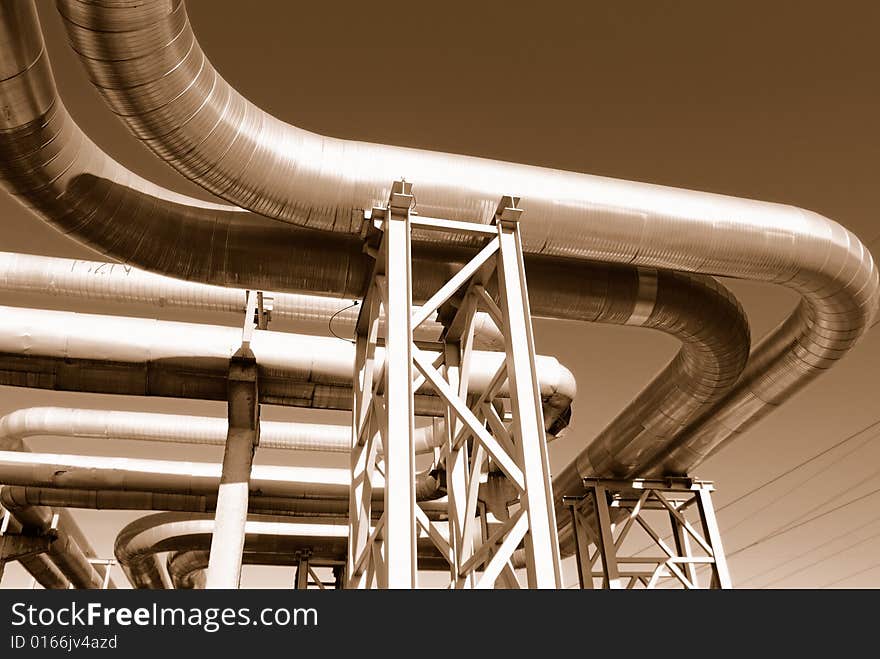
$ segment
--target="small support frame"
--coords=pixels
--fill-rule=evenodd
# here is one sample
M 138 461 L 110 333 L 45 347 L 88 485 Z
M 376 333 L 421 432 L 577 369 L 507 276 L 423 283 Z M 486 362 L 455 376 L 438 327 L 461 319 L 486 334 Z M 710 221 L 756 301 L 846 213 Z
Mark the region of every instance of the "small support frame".
M 535 352 L 519 229 L 519 198 L 503 197 L 490 225 L 417 216 L 411 184 L 399 180 L 393 186 L 387 207 L 373 209 L 366 235 L 366 251 L 377 258 L 357 323 L 351 466 L 352 471 L 347 588 L 417 588 L 417 538 L 427 538 L 450 565 L 450 588 L 492 588 L 499 579 L 507 587 L 522 586 L 513 567 L 514 553 L 521 549 L 528 588 L 559 588 L 561 584 L 555 517 L 549 475 L 542 402 L 535 369 Z M 447 524 L 430 521 L 415 500 L 414 393 L 433 393 L 443 404 L 443 447 L 436 455 L 436 466 L 445 472 L 449 506 Z M 412 234 L 460 240 L 476 245 L 476 254 L 416 310 L 413 306 Z M 499 356 L 494 376 L 476 393 L 471 386 L 475 313 L 485 310 L 505 336 L 505 352 Z M 440 344 L 416 344 L 413 331 L 435 314 L 446 327 Z M 371 519 L 374 484 L 384 480 L 384 509 L 376 523 Z M 483 484 L 501 479 L 510 497 L 491 497 Z M 380 336 L 380 318 L 384 315 L 384 336 Z
M 570 510 L 580 588 L 593 589 L 598 578 L 600 588 L 609 589 L 655 588 L 662 584 L 691 589 L 712 588 L 731 589 L 732 585 L 711 500 L 712 482 L 683 477 L 659 479 L 584 479 L 585 496 L 564 498 Z M 649 545 L 626 556 L 623 550 L 624 542 L 631 538 L 633 529 L 640 529 Z M 664 537 L 656 524 L 659 518 L 669 523 L 670 532 Z M 696 510 L 700 532 L 687 517 L 688 510 Z M 699 569 L 703 567 L 709 568 L 709 580 Z M 652 554 L 640 555 L 649 548 L 654 550 Z M 590 544 L 596 545 L 595 551 L 590 551 Z

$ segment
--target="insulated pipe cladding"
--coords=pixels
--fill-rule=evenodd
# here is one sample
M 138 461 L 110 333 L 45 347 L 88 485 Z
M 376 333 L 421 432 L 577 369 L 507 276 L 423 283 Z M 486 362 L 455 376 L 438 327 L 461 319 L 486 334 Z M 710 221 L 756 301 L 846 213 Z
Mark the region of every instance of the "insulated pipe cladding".
M 80 241 L 124 261 L 170 275 L 208 283 L 274 290 L 360 296 L 371 267 L 358 236 L 304 230 L 233 208 L 186 198 L 148 183 L 109 158 L 74 124 L 57 95 L 33 4 L 25 2 L 9 7 L 1 17 L 6 30 L 18 36 L 4 43 L 9 62 L 35 62 L 17 69 L 10 63 L 9 78 L 0 83 L 0 95 L 12 110 L 0 135 L 0 164 L 7 189 L 56 227 Z M 736 380 L 748 353 L 748 331 L 742 311 L 728 293 L 710 280 L 629 267 L 611 267 L 580 260 L 531 256 L 527 257 L 531 311 L 538 316 L 645 326 L 674 334 L 684 342 L 681 353 L 637 401 L 687 411 L 668 420 L 644 414 L 643 404 L 630 412 L 629 419 L 639 419 L 670 440 L 692 417 L 712 405 Z M 415 248 L 416 270 L 414 295 L 425 299 L 467 259 L 470 251 L 422 243 Z M 614 433 L 620 443 L 639 440 L 639 422 L 627 424 L 626 434 Z
M 221 446 L 225 445 L 228 429 L 228 418 L 104 410 L 45 407 L 19 409 L 0 417 L 0 450 L 21 450 L 27 437 L 44 436 L 114 440 L 131 440 Z M 259 448 L 266 449 L 351 453 L 351 429 L 349 425 L 287 422 L 276 422 L 261 420 Z M 417 454 L 430 452 L 442 442 L 442 424 L 435 433 L 433 425 L 416 428 L 413 445 Z
M 0 98 L 7 110 L 0 120 L 0 169 L 6 188 L 53 225 L 104 254 L 164 274 L 200 282 L 276 291 L 358 297 L 370 268 L 357 235 L 365 211 L 386 201 L 391 182 L 403 175 L 416 184 L 420 213 L 478 222 L 488 222 L 502 194 L 512 192 L 523 197 L 522 231 L 533 313 L 550 317 L 638 324 L 680 335 L 684 344 L 678 356 L 619 417 L 553 480 L 557 497 L 580 489 L 581 476 L 684 473 L 781 403 L 854 346 L 875 312 L 878 300 L 877 271 L 869 253 L 853 235 L 825 217 L 790 207 L 472 158 L 330 139 L 283 124 L 250 104 L 219 77 L 195 40 L 182 2 L 58 1 L 69 37 L 106 101 L 147 145 L 189 178 L 252 212 L 185 198 L 143 181 L 108 158 L 73 123 L 56 93 L 32 2 L 7 3 L 0 7 L 0 40 Z M 692 299 L 663 296 L 662 290 L 681 291 L 683 282 L 703 289 L 704 297 L 723 309 L 726 292 L 710 280 L 655 268 L 747 278 L 790 286 L 803 297 L 798 309 L 756 348 L 742 375 L 750 341 L 740 307 L 730 298 L 724 320 Z M 414 248 L 416 298 L 424 299 L 468 257 L 470 246 L 420 242 Z M 19 382 L 74 382 L 58 356 L 24 357 L 3 356 L 5 376 Z M 77 378 L 88 387 L 106 375 L 87 360 L 73 366 Z M 148 386 L 169 387 L 169 363 L 146 360 L 160 377 L 145 377 Z M 597 271 L 606 288 L 593 296 L 583 290 Z M 588 259 L 622 264 L 626 267 L 597 265 Z
M 57 227 L 103 251 L 110 221 L 122 251 L 110 250 L 111 255 L 174 275 L 208 282 L 268 288 L 256 281 L 278 283 L 273 289 L 317 292 L 338 295 L 359 295 L 370 266 L 363 254 L 357 237 L 310 233 L 272 223 L 239 210 L 186 199 L 145 182 L 110 160 L 79 131 L 58 100 L 42 45 L 38 57 L 45 61 L 20 75 L 9 86 L 14 98 L 16 85 L 30 86 L 34 95 L 52 99 L 42 119 L 24 120 L 21 131 L 7 132 L 7 187 Z M 678 356 L 604 433 L 641 460 L 647 456 L 643 449 L 658 450 L 657 436 L 669 441 L 734 383 L 748 356 L 748 328 L 740 307 L 725 290 L 707 278 L 530 255 L 527 260 L 533 313 L 550 317 L 647 326 L 676 335 L 684 344 Z M 197 230 L 200 249 L 191 251 L 187 259 L 199 259 L 213 251 L 216 237 L 225 234 L 222 260 L 237 264 L 226 271 L 246 274 L 216 277 L 217 259 L 202 274 L 155 266 L 167 250 L 150 255 L 130 251 L 124 244 L 133 245 L 118 231 L 139 224 L 152 236 L 137 249 L 153 246 L 175 225 L 175 242 Z M 424 244 L 416 248 L 416 296 L 423 299 L 467 259 L 470 251 Z M 18 22 L 16 33 L 30 36 L 42 43 L 35 12 L 6 16 L 7 22 Z M 252 257 L 262 261 L 258 278 L 245 267 Z M 664 416 L 653 413 L 658 407 L 675 412 Z M 120 203 L 106 204 L 108 198 L 118 199 Z M 45 151 L 45 144 L 62 149 Z M 51 174 L 63 161 L 64 169 Z M 109 189 L 101 181 L 113 181 Z M 50 181 L 48 188 L 38 181 Z M 647 438 L 647 447 L 638 447 Z
M 76 313 L 0 307 L 0 384 L 86 392 L 226 400 L 229 360 L 241 347 L 242 337 L 239 328 Z M 260 375 L 260 400 L 264 403 L 339 410 L 350 409 L 355 346 L 350 342 L 328 337 L 310 336 L 255 330 L 250 342 Z M 554 435 L 567 425 L 576 388 L 573 375 L 554 358 L 538 356 L 536 362 L 547 431 Z M 475 351 L 472 358 L 473 368 L 469 384 L 471 393 L 482 393 L 505 358 L 504 353 Z M 416 392 L 416 413 L 428 416 L 441 415 L 441 405 L 426 384 Z M 380 361 L 384 352 L 380 347 L 376 353 Z
M 205 550 L 210 546 L 214 522 L 210 516 L 174 513 L 159 513 L 136 520 L 121 530 L 117 537 L 114 554 L 135 588 L 170 588 L 175 577 L 180 578 L 196 569 L 190 564 L 188 572 L 174 571 L 170 580 L 157 555 L 164 552 L 184 552 Z M 297 551 L 309 550 L 317 564 L 335 564 L 345 561 L 348 531 L 347 520 L 322 518 L 292 520 L 280 518 L 250 516 L 245 527 L 244 557 L 250 556 L 263 564 L 287 564 Z M 428 538 L 420 538 L 418 545 L 419 563 L 431 569 L 449 568 Z
M 58 298 L 133 304 L 146 304 L 164 308 L 233 313 L 242 319 L 246 312 L 247 290 L 190 282 L 152 273 L 125 264 L 0 252 L 0 291 L 47 295 Z M 305 328 L 305 333 L 328 335 L 332 332 L 346 338 L 353 335 L 360 308 L 359 300 L 263 291 L 272 299 L 271 316 L 273 320 L 294 322 Z M 480 312 L 475 320 L 475 344 L 478 348 L 495 350 L 504 349 L 503 337 L 487 313 Z M 437 341 L 444 329 L 434 314 L 415 330 L 417 340 Z
M 342 239 L 358 232 L 364 212 L 387 201 L 391 183 L 403 175 L 416 186 L 421 214 L 482 223 L 490 221 L 500 196 L 513 192 L 523 199 L 522 242 L 525 252 L 751 279 L 789 286 L 803 297 L 793 314 L 759 344 L 744 375 L 694 426 L 646 468 L 678 474 L 697 464 L 711 450 L 757 421 L 844 355 L 860 337 L 878 307 L 878 272 L 868 251 L 851 232 L 823 216 L 794 207 L 476 158 L 329 138 L 284 123 L 255 107 L 218 75 L 195 38 L 182 0 L 144 2 L 57 0 L 70 41 L 103 99 L 145 145 L 185 176 L 232 203 L 273 218 Z M 582 454 L 556 490 L 562 493 L 605 461 L 605 446 L 594 447 Z M 146 267 L 187 278 L 206 277 L 205 269 L 169 253 Z M 103 252 L 116 253 L 122 242 L 138 240 L 143 231 L 130 222 L 127 237 L 101 238 Z M 236 276 L 247 277 L 265 262 L 251 254 L 234 265 Z M 207 277 L 227 277 L 231 262 L 218 258 Z M 190 251 L 179 243 L 166 247 L 181 255 Z M 51 106 L 51 95 L 42 95 L 42 114 Z

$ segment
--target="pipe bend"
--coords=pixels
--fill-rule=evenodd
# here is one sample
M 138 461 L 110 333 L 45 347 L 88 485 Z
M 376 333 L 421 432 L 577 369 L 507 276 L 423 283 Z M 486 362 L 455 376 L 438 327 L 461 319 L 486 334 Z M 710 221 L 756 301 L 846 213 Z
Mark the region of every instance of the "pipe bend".
M 210 547 L 214 521 L 212 516 L 187 513 L 158 513 L 137 519 L 122 529 L 116 537 L 114 553 L 122 569 L 135 588 L 166 588 L 172 586 L 157 556 L 159 553 L 204 550 Z M 298 550 L 310 550 L 315 555 L 332 560 L 344 559 L 347 545 L 348 528 L 346 519 L 320 518 L 304 518 L 296 520 L 266 516 L 249 516 L 245 529 L 244 552 L 292 553 Z
M 106 100 L 145 112 L 125 113 L 126 121 L 150 131 L 166 122 L 172 132 L 149 132 L 148 145 L 202 185 L 257 212 L 283 220 L 277 221 L 203 202 L 190 203 L 125 171 L 80 134 L 56 98 L 54 114 L 34 115 L 9 128 L 2 147 L 9 162 L 26 168 L 6 174 L 7 187 L 63 230 L 100 251 L 153 270 L 198 281 L 279 290 L 301 290 L 338 295 L 358 295 L 366 272 L 359 242 L 348 233 L 360 220 L 360 209 L 385 201 L 391 181 L 403 171 L 419 186 L 420 208 L 453 218 L 486 221 L 502 191 L 515 190 L 524 197 L 523 237 L 526 250 L 564 257 L 584 266 L 591 259 L 655 268 L 748 278 L 791 286 L 805 298 L 803 309 L 766 341 L 749 369 L 753 385 L 721 398 L 704 411 L 705 428 L 683 441 L 676 459 L 658 468 L 674 471 L 694 465 L 735 430 L 739 432 L 774 407 L 766 401 L 783 399 L 820 372 L 801 346 L 822 347 L 820 364 L 825 367 L 844 354 L 863 330 L 877 305 L 877 271 L 865 248 L 841 226 L 791 207 L 479 159 L 327 139 L 279 123 L 228 90 L 212 96 L 193 74 L 182 89 L 164 85 L 170 71 L 184 70 L 171 43 L 190 43 L 178 37 L 182 3 L 90 4 L 59 0 L 71 36 L 90 71 L 119 72 L 123 87 Z M 50 70 L 40 70 L 22 77 L 37 89 L 53 88 Z M 531 253 L 527 265 L 532 290 L 552 295 L 553 281 L 542 290 L 534 273 L 540 260 Z M 65 135 L 56 153 L 44 151 L 46 126 Z M 434 245 L 429 251 L 450 269 L 456 260 Z M 699 360 L 681 358 L 680 371 L 695 373 Z M 216 113 L 216 102 L 228 100 L 237 111 Z M 320 231 L 293 228 L 288 223 L 306 220 Z M 283 189 L 277 189 L 267 170 L 283 176 Z M 170 237 L 179 245 L 199 245 L 199 249 L 173 249 Z M 42 43 L 35 16 L 29 28 Z M 301 156 L 293 177 L 291 155 Z M 212 75 L 212 90 L 226 83 Z M 41 171 L 39 186 L 31 180 L 34 171 Z M 731 379 L 708 371 L 710 378 Z M 791 341 L 789 330 L 804 341 Z M 250 248 L 260 245 L 260 258 Z M 186 53 L 199 46 L 194 39 Z M 260 186 L 252 187 L 254 171 Z
M 187 76 L 168 76 L 201 49 L 190 28 L 183 1 L 143 3 L 132 9 L 126 2 L 108 0 L 98 5 L 77 0 L 57 0 L 72 44 L 90 57 L 81 59 L 93 80 L 114 80 L 112 94 L 102 87 L 106 101 L 145 144 L 185 176 L 235 204 L 282 221 L 320 230 L 339 239 L 357 230 L 359 211 L 385 202 L 391 181 L 404 173 L 418 188 L 420 212 L 463 220 L 488 222 L 500 195 L 512 189 L 523 198 L 522 236 L 525 252 L 750 279 L 789 286 L 804 298 L 799 310 L 761 343 L 742 381 L 705 411 L 704 421 L 667 458 L 641 466 L 675 473 L 694 466 L 701 457 L 763 416 L 846 353 L 868 325 L 878 306 L 878 271 L 866 249 L 853 234 L 829 219 L 794 207 L 475 158 L 329 138 L 281 122 L 250 103 L 218 75 L 202 52 Z

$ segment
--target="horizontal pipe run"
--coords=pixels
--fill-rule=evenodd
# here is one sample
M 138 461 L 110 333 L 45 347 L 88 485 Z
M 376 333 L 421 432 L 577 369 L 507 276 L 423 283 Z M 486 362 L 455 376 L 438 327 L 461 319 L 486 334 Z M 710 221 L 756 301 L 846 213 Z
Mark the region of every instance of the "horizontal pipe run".
M 108 410 L 47 407 L 36 407 L 16 410 L 0 417 L 0 450 L 20 450 L 23 446 L 22 441 L 30 437 L 45 436 L 115 440 L 130 440 L 220 446 L 225 444 L 228 425 L 228 418 Z M 350 453 L 351 431 L 349 425 L 290 422 L 277 422 L 261 420 L 259 448 L 269 449 Z M 415 445 L 417 453 L 428 453 L 443 442 L 442 428 L 435 433 L 433 425 L 416 428 Z
M 121 510 L 209 513 L 216 511 L 217 493 L 200 494 L 185 494 L 180 491 L 162 492 L 104 489 L 82 489 L 55 487 L 5 485 L 0 492 L 0 502 L 6 502 L 12 507 L 37 506 L 50 506 L 62 509 Z M 348 499 L 293 498 L 260 496 L 249 497 L 249 513 L 254 514 L 263 514 L 294 517 L 303 516 L 321 516 L 348 519 Z M 446 500 L 423 500 L 419 505 L 430 519 L 437 520 L 444 519 L 447 513 Z M 376 500 L 373 505 L 374 512 L 380 516 L 383 507 L 382 500 Z
M 229 360 L 241 347 L 241 332 L 239 328 L 66 312 L 0 307 L 0 384 L 87 392 L 226 400 Z M 342 410 L 350 409 L 354 344 L 334 338 L 255 330 L 249 344 L 258 364 L 262 403 Z M 577 389 L 572 374 L 554 358 L 541 356 L 536 359 L 548 430 L 555 434 L 567 425 L 570 405 Z M 502 352 L 475 351 L 472 358 L 471 393 L 481 393 L 505 358 Z M 423 415 L 441 415 L 441 403 L 426 383 L 417 391 L 416 412 Z M 383 359 L 384 350 L 377 349 L 377 359 Z
M 156 274 L 124 264 L 4 252 L 0 252 L 0 291 L 50 296 L 64 300 L 82 300 L 145 305 L 194 311 L 226 312 L 242 318 L 246 310 L 247 290 L 192 282 Z M 329 336 L 333 333 L 349 339 L 354 333 L 359 311 L 359 300 L 290 293 L 263 292 L 271 301 L 271 320 L 297 323 L 298 331 Z M 488 315 L 481 311 L 475 321 L 475 346 L 482 349 L 503 350 L 503 337 Z M 435 313 L 414 330 L 416 340 L 429 342 L 438 341 L 444 329 Z

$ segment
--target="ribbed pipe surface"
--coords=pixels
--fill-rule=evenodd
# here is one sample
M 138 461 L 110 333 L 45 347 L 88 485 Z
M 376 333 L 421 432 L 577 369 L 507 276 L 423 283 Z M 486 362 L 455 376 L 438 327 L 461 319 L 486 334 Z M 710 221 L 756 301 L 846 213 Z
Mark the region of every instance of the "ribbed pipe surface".
M 177 277 L 214 284 L 240 286 L 270 290 L 316 292 L 339 296 L 359 296 L 372 262 L 362 253 L 360 237 L 305 230 L 228 207 L 189 199 L 148 183 L 109 158 L 88 139 L 70 118 L 57 95 L 33 7 L 25 1 L 18 12 L 1 17 L 22 39 L 9 61 L 28 59 L 19 52 L 24 47 L 41 65 L 22 70 L 7 83 L 0 81 L 0 95 L 16 106 L 0 139 L 0 167 L 6 188 L 53 225 L 82 242 L 123 261 Z M 685 400 L 687 409 L 704 409 L 727 389 L 742 369 L 749 349 L 748 327 L 742 311 L 727 292 L 706 278 L 660 274 L 653 270 L 527 255 L 531 310 L 537 316 L 619 324 L 642 324 L 673 335 L 684 343 L 680 355 L 641 398 L 651 400 L 651 409 L 675 407 L 688 392 L 700 392 L 697 398 Z M 469 257 L 471 251 L 436 245 L 415 245 L 415 296 L 425 299 Z M 671 439 L 684 419 L 645 418 L 642 408 L 623 412 L 620 417 L 631 419 L 629 433 L 643 422 Z M 16 104 L 15 89 L 27 88 L 31 97 L 49 100 L 44 104 Z M 609 434 L 620 437 L 625 430 L 618 424 Z M 672 307 L 663 307 L 666 299 L 674 301 Z
M 0 450 L 21 450 L 23 440 L 29 437 L 46 436 L 117 440 L 127 440 L 224 446 L 227 438 L 228 422 L 227 418 L 105 410 L 46 407 L 36 407 L 16 410 L 0 417 Z M 277 422 L 261 420 L 259 447 L 270 449 L 349 453 L 351 449 L 351 429 L 349 425 L 290 422 Z M 414 437 L 415 453 L 428 453 L 441 442 L 442 433 L 434 433 L 432 425 L 417 428 Z
M 0 384 L 88 392 L 226 400 L 229 359 L 241 348 L 242 336 L 239 328 L 110 316 L 0 307 Z M 259 370 L 261 403 L 341 410 L 351 409 L 351 386 L 355 349 L 352 343 L 334 338 L 255 330 L 250 343 Z M 547 430 L 554 435 L 567 425 L 576 386 L 573 375 L 554 358 L 538 356 L 536 362 Z M 473 351 L 470 393 L 481 393 L 505 358 L 502 352 Z M 416 412 L 425 415 L 442 415 L 441 403 L 427 384 L 416 392 Z M 376 359 L 384 359 L 384 349 L 376 350 Z
M 228 312 L 243 320 L 247 302 L 247 290 L 197 283 L 160 275 L 123 264 L 5 252 L 0 252 L 0 290 L 19 293 L 40 294 L 56 298 L 134 304 L 145 304 L 163 308 L 177 308 L 189 311 Z M 358 300 L 291 293 L 263 292 L 272 299 L 271 319 L 295 322 L 308 333 L 352 337 L 360 309 Z M 475 320 L 475 345 L 479 348 L 497 350 L 504 348 L 503 336 L 486 313 L 480 312 Z M 417 340 L 438 341 L 443 329 L 435 314 L 414 330 Z
M 878 273 L 869 252 L 851 232 L 823 216 L 794 207 L 476 158 L 329 138 L 281 122 L 250 103 L 220 77 L 196 41 L 182 0 L 155 0 L 134 4 L 121 0 L 57 0 L 70 41 L 107 104 L 151 150 L 190 179 L 231 202 L 279 220 L 341 236 L 358 232 L 363 211 L 386 201 L 391 183 L 403 175 L 416 186 L 420 213 L 476 222 L 488 222 L 502 194 L 513 192 L 523 198 L 523 244 L 526 252 L 745 278 L 788 286 L 804 298 L 796 311 L 757 347 L 745 375 L 661 456 L 653 456 L 638 465 L 641 472 L 681 473 L 696 465 L 713 448 L 761 418 L 844 355 L 853 346 L 874 315 L 878 302 Z M 592 474 L 599 470 L 588 453 L 581 455 L 573 473 Z M 167 273 L 168 257 L 148 265 Z

